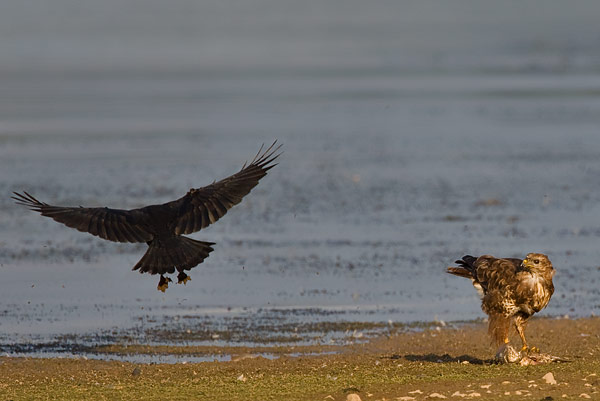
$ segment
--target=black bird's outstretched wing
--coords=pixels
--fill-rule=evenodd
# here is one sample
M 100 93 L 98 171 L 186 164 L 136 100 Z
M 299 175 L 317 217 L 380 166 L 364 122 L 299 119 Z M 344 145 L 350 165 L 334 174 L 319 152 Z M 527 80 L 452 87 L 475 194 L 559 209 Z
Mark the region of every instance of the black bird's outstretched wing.
M 202 229 L 215 222 L 224 215 L 257 185 L 260 179 L 266 175 L 268 170 L 274 167 L 273 161 L 277 159 L 281 153 L 277 153 L 281 146 L 276 146 L 276 141 L 264 151 L 262 147 L 250 164 L 245 164 L 240 171 L 224 179 L 201 188 L 190 190 L 183 198 L 164 204 L 175 212 L 176 216 L 172 224 L 173 230 L 176 235 L 193 233 Z
M 72 228 L 95 235 L 107 240 L 118 242 L 147 242 L 153 239 L 153 235 L 144 228 L 143 222 L 146 216 L 139 209 L 129 210 L 112 209 L 103 207 L 94 208 L 76 207 L 66 207 L 54 206 L 41 202 L 24 190 L 23 194 L 15 192 L 13 198 L 17 203 L 65 225 Z

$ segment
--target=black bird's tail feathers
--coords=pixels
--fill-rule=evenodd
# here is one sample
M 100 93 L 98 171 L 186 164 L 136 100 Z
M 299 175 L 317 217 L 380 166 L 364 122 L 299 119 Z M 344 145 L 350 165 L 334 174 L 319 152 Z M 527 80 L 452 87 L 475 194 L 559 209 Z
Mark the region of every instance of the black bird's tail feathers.
M 466 255 L 461 259 L 454 262 L 461 267 L 448 267 L 447 272 L 454 275 L 471 279 L 476 278 L 476 268 L 473 263 L 478 259 L 470 255 Z
M 201 263 L 214 250 L 211 246 L 215 243 L 194 240 L 183 236 L 179 236 L 161 240 L 155 239 L 148 243 L 149 248 L 139 262 L 134 266 L 132 270 L 138 270 L 142 273 L 159 274 L 174 273 L 176 268 L 179 272 L 191 269 Z

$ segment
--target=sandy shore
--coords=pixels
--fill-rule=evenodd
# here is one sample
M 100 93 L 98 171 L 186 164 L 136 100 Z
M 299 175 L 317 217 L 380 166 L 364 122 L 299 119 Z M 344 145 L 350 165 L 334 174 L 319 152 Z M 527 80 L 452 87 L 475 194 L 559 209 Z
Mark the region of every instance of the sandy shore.
M 458 328 L 432 328 L 419 332 L 396 333 L 362 343 L 343 346 L 302 346 L 253 348 L 227 347 L 128 347 L 124 349 L 117 346 L 104 348 L 102 352 L 208 354 L 230 354 L 231 362 L 217 362 L 164 364 L 136 364 L 123 362 L 79 359 L 0 358 L 0 399 L 163 400 L 167 399 L 234 400 L 346 400 L 349 394 L 357 394 L 364 400 L 481 399 L 489 400 L 538 399 L 600 399 L 600 318 L 581 319 L 534 319 L 528 330 L 530 341 L 544 352 L 566 358 L 571 362 L 532 366 L 499 365 L 492 362 L 494 352 L 486 335 L 485 323 L 477 323 Z M 544 376 L 550 372 L 557 383 L 548 383 Z M 267 350 L 274 360 L 259 356 Z

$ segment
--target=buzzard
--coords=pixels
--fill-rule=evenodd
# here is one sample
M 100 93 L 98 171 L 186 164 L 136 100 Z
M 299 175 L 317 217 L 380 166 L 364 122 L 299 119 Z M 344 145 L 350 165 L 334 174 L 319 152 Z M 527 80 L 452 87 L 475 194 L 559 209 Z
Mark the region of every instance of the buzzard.
M 201 263 L 213 250 L 214 243 L 195 240 L 181 235 L 191 233 L 201 230 L 225 215 L 229 209 L 240 202 L 276 164 L 272 163 L 281 155 L 276 141 L 264 151 L 262 146 L 257 154 L 249 164 L 245 164 L 240 171 L 228 177 L 204 187 L 190 189 L 186 195 L 176 200 L 159 205 L 152 205 L 136 209 L 128 210 L 113 209 L 105 207 L 70 207 L 54 206 L 41 202 L 27 192 L 20 193 L 14 192 L 13 198 L 17 203 L 67 226 L 115 242 L 147 243 L 149 247 L 147 251 L 133 268 L 141 273 L 160 274 L 158 289 L 164 292 L 172 280 L 164 275 L 178 271 L 178 283 L 186 283 L 190 278 L 184 271 L 189 270 Z
M 522 341 L 522 351 L 540 352 L 536 347 L 528 347 L 524 332 L 527 321 L 532 315 L 546 307 L 554 291 L 552 279 L 555 271 L 550 261 L 546 255 L 538 253 L 529 253 L 524 260 L 509 258 L 498 258 L 488 255 L 484 255 L 477 258 L 467 255 L 455 262 L 460 267 L 448 267 L 446 272 L 470 279 L 482 298 L 482 309 L 489 317 L 489 333 L 498 345 L 509 344 L 508 333 L 512 322 Z

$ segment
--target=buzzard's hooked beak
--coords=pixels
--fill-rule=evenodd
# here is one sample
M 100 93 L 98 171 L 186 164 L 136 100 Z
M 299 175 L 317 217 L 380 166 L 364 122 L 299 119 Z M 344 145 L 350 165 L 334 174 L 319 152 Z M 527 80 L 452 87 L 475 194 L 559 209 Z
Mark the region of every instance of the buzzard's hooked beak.
M 528 259 L 524 259 L 521 264 L 521 267 L 526 270 L 529 271 L 530 271 L 529 266 L 530 268 Z

